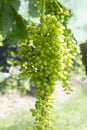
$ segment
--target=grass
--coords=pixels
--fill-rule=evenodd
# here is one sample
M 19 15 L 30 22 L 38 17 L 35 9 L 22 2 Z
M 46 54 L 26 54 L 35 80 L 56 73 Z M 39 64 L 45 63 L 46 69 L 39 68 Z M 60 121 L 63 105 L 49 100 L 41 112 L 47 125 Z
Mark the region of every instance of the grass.
M 71 100 L 66 103 L 62 104 L 63 105 L 58 106 L 53 114 L 54 118 L 55 118 L 56 122 L 54 122 L 55 130 L 87 130 L 87 87 L 85 90 L 81 92 L 78 96 Z M 28 112 L 19 112 L 21 113 L 16 113 L 13 115 L 9 117 L 7 117 L 4 119 L 0 119 L 0 130 L 25 130 L 26 126 L 27 128 L 28 126 L 29 130 L 33 130 L 33 119 L 30 112 L 26 113 Z
M 55 111 L 55 118 L 56 122 L 55 127 L 56 125 L 55 129 L 58 130 L 87 130 L 87 88 L 76 97 L 70 101 L 66 103 L 65 103 L 57 109 Z
M 0 119 L 0 130 L 25 130 L 25 127 L 26 129 L 28 125 L 29 129 L 30 130 L 32 130 L 33 123 L 33 119 L 30 112 L 28 112 L 28 113 L 23 111 L 19 113 L 15 113 L 14 115 L 7 117 L 3 119 Z

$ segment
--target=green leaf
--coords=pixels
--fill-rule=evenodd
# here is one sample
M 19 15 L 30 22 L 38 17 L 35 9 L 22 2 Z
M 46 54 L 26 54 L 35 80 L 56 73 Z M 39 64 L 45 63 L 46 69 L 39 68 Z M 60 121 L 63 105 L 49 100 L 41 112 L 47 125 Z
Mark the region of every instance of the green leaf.
M 8 0 L 9 1 L 5 0 L 1 0 L 0 3 L 0 30 L 3 36 L 6 37 L 14 38 L 19 39 L 17 38 L 22 38 L 26 37 L 27 33 L 26 26 L 28 22 L 28 20 L 31 16 L 31 18 L 35 17 L 39 17 L 38 16 L 37 10 L 34 5 L 34 0 Z
M 12 0 L 9 0 L 9 2 L 14 10 L 25 19 L 28 20 L 29 18 L 29 0 L 14 0 L 16 1 Z
M 35 0 L 29 0 L 29 14 L 30 16 L 36 18 L 34 17 L 39 17 L 38 9 L 34 6 L 35 4 Z
M 35 5 L 35 0 L 14 0 L 16 1 L 13 0 L 9 0 L 9 2 L 13 8 L 14 8 L 16 12 L 22 16 L 26 21 L 27 19 L 28 21 L 29 17 L 38 17 L 38 13 L 37 8 L 33 5 Z
M 9 3 L 4 3 L 3 1 L 2 5 L 2 7 L 0 2 L 0 8 L 1 6 L 0 11 L 1 12 L 0 19 L 0 28 L 1 32 L 4 37 L 17 38 L 24 38 L 27 33 L 26 32 L 26 23 L 23 18 L 19 15 Z

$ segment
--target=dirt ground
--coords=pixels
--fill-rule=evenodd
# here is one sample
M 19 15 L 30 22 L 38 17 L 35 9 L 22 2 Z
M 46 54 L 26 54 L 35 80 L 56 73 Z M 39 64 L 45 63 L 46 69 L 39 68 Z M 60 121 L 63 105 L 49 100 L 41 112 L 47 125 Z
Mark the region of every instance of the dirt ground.
M 35 99 L 34 97 L 30 96 L 25 96 L 14 94 L 8 94 L 2 95 L 1 93 L 0 98 L 0 118 L 5 118 L 5 117 L 10 115 L 21 110 L 29 111 L 30 108 L 34 107 Z M 72 87 L 74 91 L 75 92 L 73 92 L 69 95 L 65 94 L 65 93 L 62 88 L 60 82 L 58 85 L 57 83 L 56 89 L 53 95 L 55 99 L 55 107 L 58 107 L 59 104 L 63 103 L 68 100 L 76 96 L 81 90 L 82 86 L 86 86 L 87 82 L 85 82 L 82 78 L 78 76 L 78 78 L 75 74 L 75 76 L 72 76 Z

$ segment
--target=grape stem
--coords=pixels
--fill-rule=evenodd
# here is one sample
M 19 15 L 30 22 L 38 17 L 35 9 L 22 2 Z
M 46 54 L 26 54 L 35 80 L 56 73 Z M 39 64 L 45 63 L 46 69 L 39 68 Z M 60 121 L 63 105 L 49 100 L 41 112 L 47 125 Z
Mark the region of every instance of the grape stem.
M 45 0 L 41 0 L 41 4 L 40 15 L 40 19 L 41 25 L 43 28 L 44 16 L 45 4 Z
M 65 9 L 66 9 L 61 3 L 56 0 L 54 0 L 54 1 L 60 10 L 61 12 L 63 7 Z

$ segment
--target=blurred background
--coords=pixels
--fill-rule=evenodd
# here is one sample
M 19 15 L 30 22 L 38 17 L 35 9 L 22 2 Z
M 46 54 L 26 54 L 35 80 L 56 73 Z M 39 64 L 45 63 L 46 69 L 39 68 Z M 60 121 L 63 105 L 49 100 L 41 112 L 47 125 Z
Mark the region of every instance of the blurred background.
M 73 71 L 71 71 L 71 81 L 72 85 L 71 85 L 74 91 L 72 94 L 68 95 L 64 92 L 60 83 L 59 82 L 54 93 L 55 101 L 55 109 L 53 113 L 53 115 L 55 119 L 54 126 L 55 124 L 55 130 L 87 130 L 87 0 L 58 0 L 61 2 L 72 11 L 72 16 L 70 20 L 68 25 L 71 29 L 79 47 L 78 50 L 78 55 L 76 58 L 76 60 L 73 65 L 74 67 Z M 33 107 L 36 99 L 35 99 L 34 95 L 36 90 L 34 84 L 30 83 L 29 79 L 23 79 L 18 78 L 19 70 L 19 66 L 15 63 L 18 59 L 17 54 L 17 41 L 13 41 L 8 39 L 3 39 L 3 38 L 0 34 L 0 130 L 23 130 L 27 127 L 31 130 L 32 130 L 33 123 L 33 119 L 30 112 L 29 113 L 29 109 Z
M 76 39 L 79 43 L 83 43 L 83 42 L 87 41 L 87 12 L 86 14 L 87 10 L 87 1 L 85 0 L 79 0 L 81 1 L 77 0 L 62 0 L 66 7 L 70 8 L 72 10 L 73 16 L 70 21 L 69 25 L 72 30 L 74 35 Z

